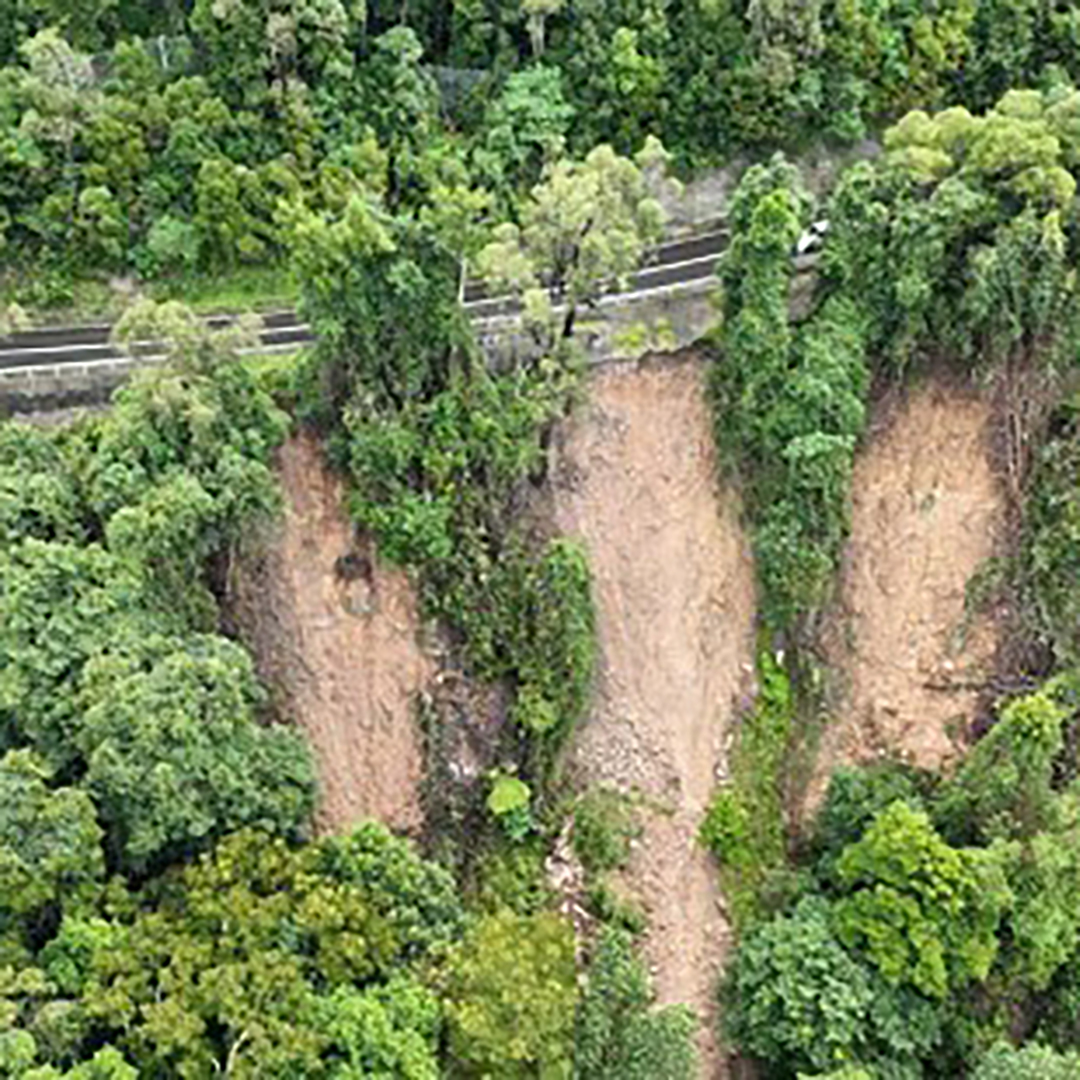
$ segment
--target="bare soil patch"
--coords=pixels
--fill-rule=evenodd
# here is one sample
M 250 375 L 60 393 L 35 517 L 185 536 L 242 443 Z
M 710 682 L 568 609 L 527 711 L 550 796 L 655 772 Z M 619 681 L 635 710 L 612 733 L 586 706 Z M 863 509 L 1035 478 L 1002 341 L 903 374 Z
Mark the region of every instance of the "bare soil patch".
M 958 749 L 958 737 L 978 710 L 982 688 L 992 672 L 997 636 L 993 613 L 965 617 L 967 583 L 1001 544 L 1006 526 L 1006 494 L 994 474 L 990 401 L 971 390 L 930 380 L 884 404 L 854 471 L 852 531 L 842 571 L 840 608 L 826 635 L 826 654 L 840 681 L 832 723 L 825 733 L 809 804 L 816 804 L 834 767 L 890 752 L 926 767 L 937 767 L 952 758 Z
M 725 755 L 725 740 L 735 701 L 751 664 L 754 608 L 753 572 L 734 499 L 720 493 L 700 360 L 686 354 L 633 366 L 612 366 L 593 374 L 587 402 L 562 435 L 553 472 L 556 526 L 588 548 L 598 610 L 599 668 L 593 707 L 570 749 L 570 764 L 580 781 L 639 793 L 648 807 L 625 883 L 649 916 L 647 951 L 661 1002 L 688 1002 L 705 1019 L 701 1038 L 707 1078 L 723 1074 L 714 1035 L 715 987 L 730 935 L 714 868 L 695 837 Z
M 422 754 L 414 714 L 415 695 L 426 686 L 434 667 L 420 644 L 416 596 L 405 573 L 380 562 L 371 544 L 357 538 L 344 509 L 342 483 L 327 467 L 316 439 L 301 434 L 290 439 L 279 451 L 278 466 L 285 495 L 281 521 L 242 558 L 231 576 L 232 606 L 242 634 L 254 652 L 260 676 L 272 689 L 276 710 L 305 729 L 317 759 L 322 790 L 316 824 L 321 832 L 344 831 L 362 819 L 375 818 L 398 830 L 417 830 L 421 824 L 419 788 L 422 777 Z

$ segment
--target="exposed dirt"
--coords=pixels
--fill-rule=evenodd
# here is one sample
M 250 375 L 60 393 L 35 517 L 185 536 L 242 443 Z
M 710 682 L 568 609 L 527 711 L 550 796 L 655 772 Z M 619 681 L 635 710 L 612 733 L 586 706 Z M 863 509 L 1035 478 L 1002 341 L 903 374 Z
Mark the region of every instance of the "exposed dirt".
M 325 466 L 317 441 L 302 434 L 289 440 L 279 452 L 279 471 L 285 498 L 284 514 L 276 527 L 241 559 L 232 576 L 233 610 L 243 635 L 253 650 L 261 678 L 271 687 L 277 710 L 304 728 L 315 751 L 322 793 L 316 821 L 320 832 L 340 831 L 365 818 L 375 818 L 398 830 L 416 830 L 421 823 L 419 792 L 422 770 L 421 748 L 413 712 L 415 696 L 429 680 L 434 667 L 420 644 L 416 598 L 405 574 L 380 563 L 370 545 L 358 540 L 344 510 L 342 484 Z
M 633 366 L 612 366 L 593 375 L 587 403 L 570 425 L 557 450 L 554 478 L 555 520 L 560 530 L 586 544 L 595 580 L 600 659 L 593 709 L 571 748 L 571 766 L 581 780 L 639 792 L 650 808 L 625 881 L 649 915 L 648 953 L 660 1001 L 690 1003 L 705 1019 L 701 1038 L 707 1078 L 723 1074 L 712 1032 L 715 985 L 729 936 L 714 868 L 694 839 L 724 758 L 727 726 L 752 657 L 753 573 L 733 499 L 720 497 L 700 361 L 686 354 Z
M 826 732 L 809 801 L 811 807 L 820 797 L 833 767 L 890 752 L 929 768 L 950 760 L 958 748 L 955 733 L 964 730 L 979 706 L 982 685 L 990 674 L 997 638 L 993 613 L 965 618 L 966 584 L 995 551 L 1005 529 L 1006 497 L 993 469 L 990 403 L 971 391 L 930 380 L 884 403 L 854 471 L 852 532 L 842 573 L 840 609 L 827 635 L 827 657 L 841 679 L 834 722 Z

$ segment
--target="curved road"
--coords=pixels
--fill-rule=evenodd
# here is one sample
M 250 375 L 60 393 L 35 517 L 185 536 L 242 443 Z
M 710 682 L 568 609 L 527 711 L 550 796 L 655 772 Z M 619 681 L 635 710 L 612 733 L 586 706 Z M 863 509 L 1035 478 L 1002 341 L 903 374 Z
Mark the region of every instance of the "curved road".
M 0 370 L 13 371 L 75 364 L 86 365 L 113 363 L 124 355 L 110 342 L 111 326 L 105 323 L 72 328 L 44 328 L 18 333 L 0 341 Z M 728 232 L 720 230 L 662 244 L 652 252 L 644 266 L 632 276 L 629 289 L 619 295 L 625 299 L 660 288 L 702 280 L 712 275 L 718 257 L 727 246 Z M 263 314 L 262 351 L 288 351 L 312 340 L 310 329 L 294 311 L 280 311 Z M 471 285 L 466 288 L 465 307 L 472 319 L 480 321 L 508 314 L 515 310 L 515 302 L 509 297 L 487 297 L 479 285 Z M 161 343 L 147 342 L 138 346 L 138 352 L 149 359 L 158 356 Z M 207 320 L 212 327 L 230 323 L 230 316 L 217 316 Z

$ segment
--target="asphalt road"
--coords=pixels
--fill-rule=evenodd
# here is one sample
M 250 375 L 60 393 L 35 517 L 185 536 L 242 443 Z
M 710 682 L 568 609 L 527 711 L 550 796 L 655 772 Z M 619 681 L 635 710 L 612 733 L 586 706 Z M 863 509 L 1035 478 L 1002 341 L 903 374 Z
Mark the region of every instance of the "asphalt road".
M 0 341 L 0 371 L 73 364 L 88 365 L 111 363 L 124 355 L 110 341 L 112 326 L 103 323 L 76 327 L 41 328 L 15 334 Z M 712 275 L 717 258 L 728 244 L 727 231 L 716 231 L 662 244 L 651 253 L 646 263 L 631 279 L 629 288 L 621 296 L 628 298 L 663 287 L 700 280 Z M 289 350 L 312 340 L 309 328 L 294 311 L 263 313 L 262 352 Z M 511 297 L 487 297 L 479 284 L 471 284 L 466 288 L 465 307 L 473 320 L 482 320 L 512 313 L 516 305 Z M 138 353 L 151 357 L 160 354 L 163 346 L 155 341 L 136 345 Z M 220 316 L 207 319 L 210 326 L 227 326 L 231 316 Z

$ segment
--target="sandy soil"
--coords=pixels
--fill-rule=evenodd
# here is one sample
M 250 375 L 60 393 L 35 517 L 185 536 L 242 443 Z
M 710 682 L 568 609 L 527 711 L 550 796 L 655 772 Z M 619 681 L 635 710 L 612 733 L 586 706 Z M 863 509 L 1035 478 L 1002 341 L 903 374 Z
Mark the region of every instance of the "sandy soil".
M 840 676 L 837 718 L 825 734 L 809 804 L 821 796 L 830 770 L 843 761 L 862 760 L 884 752 L 895 752 L 929 768 L 950 759 L 957 747 L 949 729 L 961 729 L 973 716 L 994 655 L 996 636 L 991 616 L 979 617 L 964 626 L 965 584 L 994 551 L 1004 527 L 1005 497 L 993 473 L 989 431 L 992 411 L 988 402 L 972 393 L 930 381 L 885 405 L 854 470 L 852 531 L 841 580 L 841 609 L 827 636 L 827 655 Z
M 572 767 L 582 780 L 640 792 L 650 806 L 627 878 L 651 920 L 647 951 L 661 1002 L 689 1002 L 703 1017 L 704 1078 L 723 1074 L 712 1033 L 715 984 L 729 937 L 714 869 L 694 839 L 725 752 L 726 728 L 752 657 L 753 573 L 732 500 L 718 499 L 714 453 L 700 363 L 685 356 L 647 362 L 639 368 L 612 366 L 593 375 L 587 401 L 558 447 L 554 478 L 557 527 L 586 544 L 595 580 L 601 658 L 593 707 L 571 750 Z
M 375 818 L 398 830 L 415 830 L 421 823 L 418 789 L 422 772 L 422 757 L 413 714 L 414 695 L 427 683 L 433 669 L 418 641 L 419 625 L 414 594 L 404 573 L 381 564 L 368 545 L 357 541 L 344 511 L 342 483 L 326 469 L 317 442 L 303 435 L 288 440 L 279 453 L 279 471 L 285 494 L 284 517 L 270 535 L 241 560 L 232 576 L 233 608 L 243 636 L 254 651 L 261 678 L 271 687 L 278 711 L 304 728 L 316 754 L 322 794 L 316 821 L 320 831 L 340 831 L 365 818 Z

